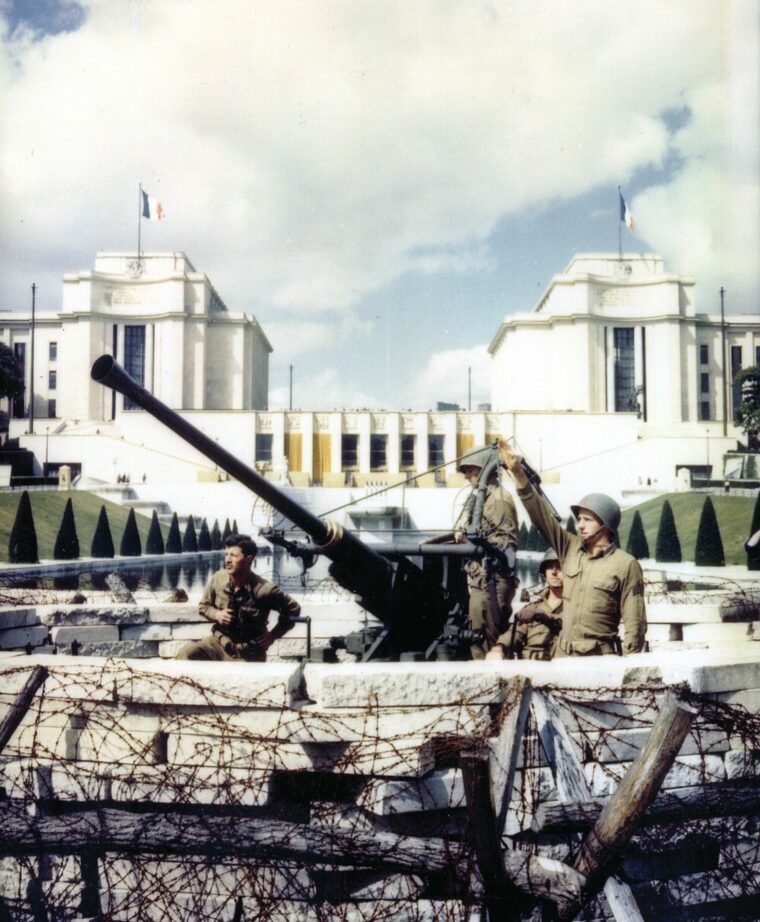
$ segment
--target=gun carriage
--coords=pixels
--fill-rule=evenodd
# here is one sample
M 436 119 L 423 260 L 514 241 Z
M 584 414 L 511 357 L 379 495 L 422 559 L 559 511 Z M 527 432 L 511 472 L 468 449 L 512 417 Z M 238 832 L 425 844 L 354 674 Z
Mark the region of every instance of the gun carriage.
M 357 596 L 360 605 L 379 620 L 381 624 L 331 641 L 334 648 L 343 647 L 363 661 L 375 659 L 467 659 L 470 645 L 479 639 L 468 629 L 466 584 L 461 569 L 465 558 L 483 560 L 488 578 L 493 580 L 497 564 L 514 569 L 514 552 L 496 549 L 480 531 L 488 480 L 500 464 L 497 444 L 489 446 L 479 478 L 468 499 L 465 519 L 470 523 L 462 543 L 429 542 L 380 544 L 369 545 L 337 523 L 314 515 L 279 488 L 191 424 L 140 385 L 109 355 L 103 355 L 92 365 L 91 376 L 96 381 L 120 393 L 140 406 L 271 506 L 306 535 L 309 541 L 291 540 L 281 529 L 261 532 L 267 540 L 301 559 L 305 569 L 313 564 L 319 554 L 330 559 L 329 575 L 340 585 Z

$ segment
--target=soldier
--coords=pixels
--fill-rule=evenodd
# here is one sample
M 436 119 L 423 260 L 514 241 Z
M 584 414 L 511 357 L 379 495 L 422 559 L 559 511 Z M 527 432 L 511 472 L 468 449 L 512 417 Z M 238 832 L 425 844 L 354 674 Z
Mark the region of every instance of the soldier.
M 177 659 L 208 660 L 243 660 L 265 662 L 268 648 L 294 626 L 294 619 L 300 616 L 300 607 L 297 602 L 275 585 L 252 571 L 257 550 L 255 542 L 248 535 L 232 534 L 225 540 L 225 569 L 214 573 L 201 598 L 199 605 L 199 612 L 214 624 L 211 634 L 202 640 L 184 645 L 177 655 Z M 279 613 L 277 624 L 270 631 L 267 624 L 271 610 Z
M 512 626 L 499 637 L 493 649 L 486 655 L 486 659 L 503 659 L 512 645 L 513 631 L 514 629 L 514 653 L 519 657 L 528 659 L 551 660 L 562 625 L 563 585 L 561 566 L 557 553 L 551 547 L 545 553 L 539 566 L 539 575 L 545 586 L 537 601 L 531 602 L 515 614 L 516 624 Z
M 471 630 L 484 630 L 483 644 L 472 644 L 471 650 L 472 659 L 482 659 L 508 624 L 516 584 L 512 571 L 502 562 L 495 562 L 493 583 L 489 588 L 486 569 L 482 560 L 468 559 L 465 565 L 468 580 L 469 600 L 469 618 Z M 509 549 L 516 551 L 518 530 L 516 509 L 511 496 L 500 484 L 498 474 L 498 460 L 488 481 L 479 533 L 494 547 L 503 552 Z M 471 484 L 477 483 L 483 468 L 494 459 L 494 453 L 490 446 L 481 446 L 470 450 L 462 456 L 458 469 Z M 473 525 L 473 505 L 468 503 L 458 524 L 454 539 L 460 543 L 467 540 L 466 534 Z
M 638 560 L 618 547 L 617 534 L 621 513 L 618 505 L 609 495 L 591 493 L 570 508 L 578 523 L 578 535 L 573 535 L 560 526 L 552 514 L 548 503 L 531 485 L 519 459 L 505 440 L 499 442 L 502 456 L 518 487 L 518 494 L 532 521 L 557 553 L 562 565 L 564 606 L 562 627 L 555 655 L 631 654 L 643 650 L 646 630 L 643 576 Z M 618 631 L 622 619 L 626 637 L 621 648 Z

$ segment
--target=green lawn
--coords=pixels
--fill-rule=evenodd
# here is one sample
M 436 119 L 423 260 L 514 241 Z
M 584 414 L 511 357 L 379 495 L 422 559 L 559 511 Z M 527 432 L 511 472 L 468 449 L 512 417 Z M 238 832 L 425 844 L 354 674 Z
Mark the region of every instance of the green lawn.
M 66 501 L 71 497 L 82 556 L 90 556 L 91 544 L 101 506 L 105 504 L 115 548 L 117 555 L 128 515 L 128 509 L 87 492 L 79 491 L 30 491 L 30 497 L 38 543 L 38 549 L 40 560 L 52 558 L 55 541 L 61 522 Z M 21 493 L 0 493 L 0 562 L 8 562 L 8 543 Z M 144 550 L 151 519 L 136 512 L 136 520 Z M 162 530 L 166 539 L 168 528 L 164 527 Z
M 646 535 L 651 556 L 655 554 L 657 532 L 664 498 L 669 501 L 672 509 L 681 546 L 683 560 L 693 560 L 699 521 L 706 494 L 673 493 L 650 500 L 636 507 L 632 507 L 624 512 L 620 529 L 620 546 L 625 549 L 634 512 L 639 510 Z M 744 497 L 722 494 L 710 495 L 717 517 L 727 565 L 734 564 L 746 564 L 746 555 L 743 546 L 749 536 L 755 501 L 755 497 Z

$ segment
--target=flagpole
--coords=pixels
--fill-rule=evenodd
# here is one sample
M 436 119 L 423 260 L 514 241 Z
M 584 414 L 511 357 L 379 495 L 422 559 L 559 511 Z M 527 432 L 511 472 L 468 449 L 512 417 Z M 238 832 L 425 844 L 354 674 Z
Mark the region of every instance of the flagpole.
M 618 191 L 619 195 L 618 204 L 618 225 L 619 247 L 619 260 L 622 261 L 622 224 L 621 205 L 622 197 L 621 188 L 618 184 Z
M 142 187 L 140 182 L 139 186 L 138 203 L 138 233 L 137 256 L 138 265 L 141 258 L 141 226 L 142 204 Z

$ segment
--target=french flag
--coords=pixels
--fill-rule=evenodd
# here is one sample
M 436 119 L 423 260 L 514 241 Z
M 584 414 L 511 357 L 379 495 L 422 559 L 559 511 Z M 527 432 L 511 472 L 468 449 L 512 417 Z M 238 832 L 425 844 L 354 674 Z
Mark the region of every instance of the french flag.
M 620 221 L 624 222 L 629 232 L 633 232 L 634 224 L 634 218 L 621 192 L 619 190 L 620 208 Z
M 142 191 L 142 217 L 152 220 L 161 220 L 165 217 L 165 213 L 162 204 L 158 201 L 150 196 L 144 191 Z

